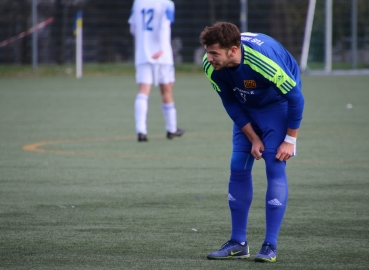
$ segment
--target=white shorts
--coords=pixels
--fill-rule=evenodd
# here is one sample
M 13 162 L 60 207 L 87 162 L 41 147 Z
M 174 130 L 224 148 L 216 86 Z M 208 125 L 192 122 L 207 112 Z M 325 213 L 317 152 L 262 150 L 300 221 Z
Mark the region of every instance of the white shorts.
M 139 83 L 153 84 L 158 87 L 158 84 L 166 84 L 171 83 L 175 81 L 174 73 L 175 73 L 174 65 L 162 64 L 154 64 L 147 63 L 143 64 L 140 64 L 136 66 L 136 82 Z

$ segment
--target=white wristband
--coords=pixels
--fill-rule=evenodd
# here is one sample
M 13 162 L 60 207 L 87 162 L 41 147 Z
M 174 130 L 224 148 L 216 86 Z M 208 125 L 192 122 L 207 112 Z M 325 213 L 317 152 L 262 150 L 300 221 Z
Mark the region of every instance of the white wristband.
M 284 140 L 284 141 L 288 143 L 293 144 L 295 145 L 296 143 L 296 138 L 288 135 L 287 134 Z

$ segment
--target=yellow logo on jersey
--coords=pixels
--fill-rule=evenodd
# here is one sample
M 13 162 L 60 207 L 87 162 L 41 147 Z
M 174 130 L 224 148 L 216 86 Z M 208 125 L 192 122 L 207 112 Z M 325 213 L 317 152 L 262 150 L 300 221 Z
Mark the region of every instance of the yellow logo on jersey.
M 245 88 L 256 88 L 256 81 L 254 80 L 244 80 L 244 84 Z

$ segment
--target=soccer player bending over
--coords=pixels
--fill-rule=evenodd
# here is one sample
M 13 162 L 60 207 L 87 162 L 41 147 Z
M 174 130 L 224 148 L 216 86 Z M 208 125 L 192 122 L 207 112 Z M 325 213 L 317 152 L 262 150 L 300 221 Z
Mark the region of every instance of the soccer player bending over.
M 183 136 L 184 130 L 177 128 L 177 115 L 173 97 L 174 71 L 173 55 L 171 44 L 171 25 L 174 21 L 174 14 L 175 10 L 174 3 L 169 0 L 136 0 L 133 4 L 129 21 L 131 34 L 135 37 L 135 57 L 136 79 L 138 86 L 138 93 L 135 100 L 135 117 L 136 131 L 138 138 L 138 142 L 144 142 L 148 141 L 147 134 L 147 123 L 148 101 L 152 84 L 159 85 L 162 99 L 162 110 L 165 121 L 166 135 L 168 139 Z
M 277 254 L 277 239 L 286 208 L 288 195 L 288 185 L 286 173 L 286 163 L 296 152 L 296 141 L 303 113 L 304 99 L 301 89 L 301 83 L 299 67 L 292 55 L 276 40 L 264 34 L 258 33 L 241 33 L 235 25 L 227 22 L 218 22 L 213 25 L 204 29 L 200 36 L 200 43 L 205 46 L 206 53 L 203 59 L 203 67 L 206 75 L 214 89 L 218 94 L 226 111 L 234 123 L 233 128 L 233 146 L 230 164 L 230 176 L 228 188 L 228 199 L 231 215 L 232 228 L 230 238 L 220 249 L 207 255 L 207 259 L 224 259 L 249 258 L 249 246 L 247 240 L 247 228 L 248 216 L 253 196 L 252 171 L 254 160 L 264 159 L 266 169 L 267 187 L 265 200 L 266 232 L 260 251 L 255 255 L 255 261 L 262 262 L 275 262 Z

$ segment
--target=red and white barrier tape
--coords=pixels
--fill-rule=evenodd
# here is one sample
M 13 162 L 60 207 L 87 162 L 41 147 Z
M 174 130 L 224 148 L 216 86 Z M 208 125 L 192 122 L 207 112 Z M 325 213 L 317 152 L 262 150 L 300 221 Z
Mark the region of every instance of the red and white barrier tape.
M 11 43 L 28 35 L 46 26 L 54 21 L 54 17 L 51 17 L 46 20 L 40 23 L 26 31 L 19 34 L 18 35 L 1 42 L 0 43 L 0 48 L 5 46 Z

